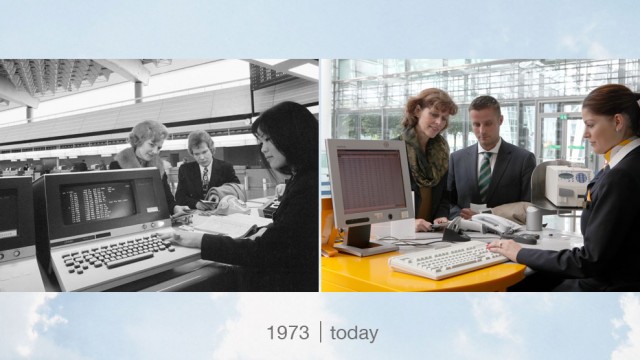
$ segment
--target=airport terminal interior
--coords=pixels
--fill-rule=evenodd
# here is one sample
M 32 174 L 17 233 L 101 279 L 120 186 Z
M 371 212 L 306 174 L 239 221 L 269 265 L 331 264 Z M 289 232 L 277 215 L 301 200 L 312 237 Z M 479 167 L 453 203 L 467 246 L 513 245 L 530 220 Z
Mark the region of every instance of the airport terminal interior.
M 323 258 L 309 267 L 320 272 L 321 291 L 503 291 L 523 280 L 530 269 L 501 257 L 464 271 L 418 277 L 406 274 L 411 252 L 437 241 L 469 242 L 465 252 L 487 254 L 486 243 L 495 238 L 515 239 L 524 246 L 559 250 L 583 246 L 580 222 L 588 182 L 606 165 L 583 138 L 582 99 L 595 88 L 607 84 L 622 84 L 637 92 L 640 87 L 640 59 L 632 59 L 254 59 L 237 60 L 131 59 L 0 59 L 0 251 L 0 291 L 241 291 L 245 270 L 200 261 L 200 250 L 175 245 L 168 240 L 175 229 L 259 237 L 261 227 L 268 227 L 280 201 L 279 192 L 291 177 L 271 169 L 262 153 L 264 145 L 252 134 L 251 126 L 266 109 L 287 100 L 304 106 L 320 123 L 320 238 Z M 402 142 L 387 143 L 402 133 L 401 123 L 407 99 L 430 87 L 446 91 L 459 108 L 442 134 L 451 153 L 476 144 L 468 107 L 476 97 L 487 94 L 498 99 L 504 120 L 499 133 L 504 141 L 531 152 L 531 202 L 521 211 L 527 218 L 518 223 L 484 213 L 493 211 L 480 206 L 475 222 L 451 217 L 434 232 L 417 231 L 406 148 Z M 195 130 L 203 130 L 215 141 L 214 157 L 232 165 L 242 191 L 233 186 L 216 191 L 242 193 L 247 203 L 223 203 L 230 210 L 235 206 L 253 219 L 192 211 L 175 217 L 166 193 L 176 194 L 180 167 L 196 160 L 187 149 L 187 137 Z M 158 171 L 149 168 L 110 171 L 116 155 L 129 148 L 128 133 L 143 120 L 155 120 L 167 126 L 169 134 L 159 153 Z M 221 278 L 214 288 L 189 287 L 204 278 Z M 228 232 L 218 232 L 224 225 L 234 228 Z M 450 251 L 437 245 L 432 250 Z
M 211 136 L 215 147 L 214 158 L 230 163 L 248 199 L 274 199 L 277 185 L 285 183 L 289 177 L 270 168 L 261 155 L 261 144 L 251 132 L 251 125 L 263 111 L 283 101 L 300 103 L 318 118 L 318 59 L 250 59 L 242 60 L 214 59 L 196 60 L 174 59 L 4 59 L 0 61 L 0 180 L 4 180 L 0 193 L 3 209 L 0 233 L 0 291 L 28 291 L 34 289 L 13 286 L 17 283 L 29 283 L 11 277 L 36 276 L 30 266 L 20 267 L 19 259 L 28 258 L 35 262 L 33 219 L 27 227 L 27 217 L 36 215 L 36 223 L 44 219 L 45 225 L 37 224 L 38 252 L 39 263 L 52 261 L 41 270 L 48 275 L 44 285 L 47 290 L 81 290 L 84 285 L 69 283 L 53 274 L 56 260 L 42 253 L 54 252 L 56 235 L 67 243 L 83 241 L 87 237 L 115 236 L 115 227 L 125 226 L 162 227 L 169 215 L 167 207 L 144 202 L 146 198 L 161 199 L 162 184 L 150 173 L 120 170 L 130 175 L 126 178 L 118 178 L 117 171 L 108 171 L 115 155 L 129 147 L 128 136 L 134 126 L 144 120 L 155 120 L 165 125 L 170 133 L 159 153 L 172 194 L 177 190 L 179 166 L 196 160 L 187 150 L 187 136 L 194 130 L 204 130 Z M 128 279 L 86 288 L 92 290 L 107 290 L 142 278 L 138 275 Z M 9 182 L 14 178 L 28 179 L 30 188 L 33 181 L 35 207 L 22 182 Z M 88 210 L 91 204 L 91 213 L 87 210 L 88 218 L 80 220 L 80 211 L 65 213 L 65 208 Z M 89 271 L 76 257 L 74 266 L 76 274 Z M 150 282 L 127 290 L 137 290 L 157 284 Z M 81 228 L 79 223 L 86 220 L 89 226 Z M 133 209 L 122 205 L 134 201 Z M 52 229 L 60 221 L 61 231 Z M 31 238 L 23 245 L 24 236 Z M 28 215 L 23 209 L 31 208 Z
M 288 71 L 310 64 L 304 60 L 281 61 L 275 66 L 269 65 L 270 60 L 243 61 L 239 60 L 132 60 L 122 61 L 85 59 L 81 60 L 3 60 L 0 69 L 5 92 L 0 93 L 0 169 L 3 175 L 33 174 L 34 178 L 45 172 L 70 172 L 79 167 L 95 170 L 107 168 L 115 154 L 128 146 L 127 136 L 134 124 L 147 119 L 159 120 L 169 128 L 170 136 L 160 153 L 168 168 L 172 187 L 176 186 L 177 167 L 185 161 L 192 161 L 186 149 L 186 138 L 191 130 L 207 130 L 213 138 L 216 149 L 215 157 L 233 164 L 243 183 L 247 182 L 249 189 L 262 188 L 263 178 L 271 188 L 284 180 L 277 174 L 266 170 L 260 159 L 257 140 L 250 132 L 250 123 L 265 109 L 284 100 L 295 101 L 309 106 L 317 114 L 318 96 L 317 75 Z
M 433 87 L 445 90 L 459 107 L 457 115 L 451 117 L 445 135 L 451 152 L 467 147 L 477 141 L 470 127 L 468 104 L 479 95 L 491 95 L 499 101 L 504 120 L 499 133 L 504 140 L 533 152 L 538 163 L 560 159 L 583 164 L 595 172 L 604 166 L 602 158 L 594 155 L 582 137 L 584 129 L 581 112 L 581 102 L 589 92 L 600 85 L 618 83 L 637 90 L 640 86 L 640 59 L 589 60 L 585 59 L 512 59 L 506 60 L 484 59 L 337 59 L 322 69 L 331 73 L 331 85 L 323 89 L 323 96 L 331 98 L 331 122 L 321 124 L 326 138 L 375 140 L 392 139 L 400 135 L 402 117 L 407 99 L 424 89 Z M 546 217 L 546 220 L 568 230 L 578 231 L 575 221 L 563 218 Z M 328 169 L 323 155 L 323 190 L 327 196 Z
M 446 137 L 452 152 L 475 143 L 468 116 L 468 104 L 479 95 L 491 95 L 499 101 L 505 122 L 500 133 L 506 141 L 527 149 L 535 154 L 538 161 L 561 159 L 583 163 L 594 170 L 603 165 L 598 158 L 584 155 L 591 153 L 582 138 L 584 127 L 581 117 L 581 100 L 597 86 L 612 83 L 624 84 L 633 89 L 640 87 L 640 59 L 597 60 L 549 59 L 502 60 L 454 59 L 407 60 L 401 59 L 359 60 L 333 60 L 331 67 L 332 79 L 331 99 L 332 121 L 328 137 L 349 139 L 390 139 L 398 136 L 401 130 L 400 123 L 407 98 L 416 94 L 423 89 L 432 87 L 445 90 L 459 107 L 457 115 L 451 117 Z
M 606 84 L 622 84 L 636 93 L 640 87 L 640 59 L 589 60 L 585 59 L 336 59 L 321 65 L 322 80 L 331 84 L 321 84 L 321 98 L 331 98 L 330 104 L 321 104 L 322 111 L 330 113 L 330 120 L 321 123 L 325 142 L 321 144 L 322 247 L 322 291 L 503 291 L 535 277 L 536 271 L 496 255 L 489 246 L 502 248 L 504 239 L 514 239 L 514 247 L 560 251 L 581 248 L 585 242 L 581 233 L 580 215 L 587 212 L 591 199 L 586 186 L 605 165 L 603 156 L 595 154 L 589 142 L 584 139 L 585 125 L 582 116 L 582 101 L 595 89 Z M 418 207 L 410 204 L 426 196 L 432 200 L 440 183 L 414 184 L 416 175 L 424 177 L 421 181 L 431 181 L 433 159 L 420 160 L 410 131 L 403 142 L 391 142 L 403 134 L 402 122 L 408 99 L 431 87 L 446 92 L 457 106 L 457 114 L 449 116 L 446 129 L 442 133 L 451 153 L 467 148 L 457 159 L 476 153 L 486 162 L 459 160 L 453 165 L 478 166 L 475 172 L 464 169 L 466 192 L 470 189 L 471 215 L 455 216 L 453 205 L 445 220 L 433 219 L 429 230 L 419 230 Z M 500 214 L 501 203 L 493 208 L 482 202 L 475 204 L 473 199 L 485 199 L 481 187 L 489 168 L 490 149 L 477 150 L 470 114 L 470 103 L 485 94 L 498 101 L 503 119 L 499 134 L 503 141 L 529 151 L 530 199 L 508 202 L 509 211 Z M 421 122 L 432 129 L 442 108 L 425 115 L 425 107 L 418 108 Z M 492 182 L 493 193 L 514 191 L 505 188 L 526 178 L 518 175 L 497 189 Z M 438 203 L 429 202 L 426 207 L 439 212 Z M 449 182 L 450 186 L 453 157 L 449 156 Z M 411 180 L 401 178 L 410 176 L 398 170 L 410 168 Z M 523 157 L 521 163 L 513 164 L 518 170 L 525 162 Z M 428 138 L 433 138 L 428 130 L 423 130 Z M 330 230 L 333 223 L 339 230 Z

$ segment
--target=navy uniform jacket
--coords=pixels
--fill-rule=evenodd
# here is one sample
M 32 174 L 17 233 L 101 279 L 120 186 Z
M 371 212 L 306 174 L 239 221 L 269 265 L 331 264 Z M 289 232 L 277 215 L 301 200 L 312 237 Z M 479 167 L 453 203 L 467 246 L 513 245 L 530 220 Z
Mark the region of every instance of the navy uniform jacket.
M 553 273 L 569 279 L 564 281 L 557 290 L 588 291 L 640 291 L 640 243 L 639 238 L 640 226 L 640 147 L 636 147 L 619 162 L 613 169 L 599 172 L 589 186 L 591 200 L 583 211 L 581 219 L 581 228 L 584 238 L 584 247 L 560 251 L 547 251 L 531 249 L 521 249 L 518 254 L 517 261 L 530 267 L 535 270 Z
M 531 201 L 531 175 L 536 165 L 534 154 L 524 149 L 515 146 L 502 140 L 491 176 L 491 181 L 488 191 L 486 205 L 490 208 L 509 203 L 524 201 Z M 447 186 L 451 199 L 451 209 L 450 218 L 458 216 L 461 209 L 470 207 L 470 203 L 482 204 L 478 186 L 478 143 L 450 154 Z
M 207 234 L 203 235 L 201 254 L 203 259 L 235 265 L 243 266 L 245 281 L 243 290 L 254 291 L 318 291 L 318 273 L 319 251 L 318 222 L 318 175 L 317 168 L 303 173 L 296 174 L 288 183 L 279 206 L 273 217 L 273 222 L 260 238 L 254 239 L 235 239 L 225 236 Z
M 189 162 L 181 165 L 178 172 L 178 184 L 175 195 L 175 198 L 178 205 L 186 205 L 195 210 L 198 201 L 203 199 L 206 192 L 203 192 L 202 185 L 202 175 L 200 172 L 200 165 L 196 162 Z M 240 182 L 236 175 L 232 165 L 229 163 L 213 158 L 211 173 L 209 175 L 209 182 L 207 189 L 220 186 L 226 183 L 238 183 Z

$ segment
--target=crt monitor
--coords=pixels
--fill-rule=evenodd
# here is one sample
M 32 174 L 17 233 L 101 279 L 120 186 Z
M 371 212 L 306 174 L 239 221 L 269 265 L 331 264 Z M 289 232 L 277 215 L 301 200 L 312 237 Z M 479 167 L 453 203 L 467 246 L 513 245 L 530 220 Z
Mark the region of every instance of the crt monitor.
M 367 256 L 397 250 L 397 246 L 370 241 L 371 224 L 404 219 L 414 218 L 414 212 L 406 152 L 405 142 L 395 140 L 361 140 L 327 139 L 326 143 L 336 227 L 346 229 L 343 244 L 335 246 L 341 251 L 360 256 Z
M 11 260 L 24 258 L 30 256 L 35 256 L 35 239 L 33 215 L 33 206 L 31 182 L 31 177 L 0 177 L 0 262 L 3 263 Z
M 59 246 L 88 242 L 93 240 L 131 234 L 155 228 L 170 227 L 171 223 L 163 185 L 157 169 L 153 168 L 48 174 L 41 177 L 33 183 L 38 257 L 45 269 L 51 271 L 49 258 L 51 250 Z

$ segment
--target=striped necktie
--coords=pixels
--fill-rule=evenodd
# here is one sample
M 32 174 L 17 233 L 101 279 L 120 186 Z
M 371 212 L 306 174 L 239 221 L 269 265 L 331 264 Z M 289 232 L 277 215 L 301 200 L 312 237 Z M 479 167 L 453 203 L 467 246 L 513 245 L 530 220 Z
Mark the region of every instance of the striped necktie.
M 202 187 L 203 193 L 207 194 L 206 193 L 208 189 L 209 178 L 208 175 L 208 167 L 204 168 L 204 171 L 202 179 Z
M 487 194 L 491 179 L 491 162 L 490 164 L 492 153 L 490 152 L 483 152 L 483 160 L 480 169 L 478 179 L 478 183 L 480 195 L 482 202 L 486 203 Z

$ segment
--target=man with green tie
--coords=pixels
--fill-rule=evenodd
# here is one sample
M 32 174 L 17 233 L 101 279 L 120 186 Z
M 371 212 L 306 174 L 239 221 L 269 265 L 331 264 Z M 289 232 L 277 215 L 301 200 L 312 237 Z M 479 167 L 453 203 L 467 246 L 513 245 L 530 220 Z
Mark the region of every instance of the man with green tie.
M 523 201 L 531 201 L 531 174 L 536 165 L 535 156 L 529 151 L 513 145 L 501 139 L 500 134 L 500 127 L 503 122 L 499 101 L 490 96 L 480 96 L 473 100 L 469 107 L 469 114 L 473 131 L 478 143 L 452 153 L 449 159 L 449 168 L 447 185 L 451 198 L 451 205 L 450 218 L 460 216 L 466 220 L 476 213 L 470 209 L 470 204 L 485 205 L 490 208 L 505 204 Z

